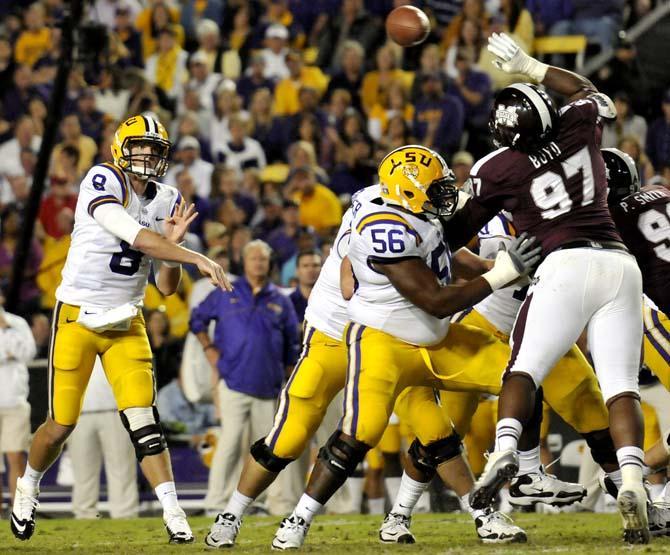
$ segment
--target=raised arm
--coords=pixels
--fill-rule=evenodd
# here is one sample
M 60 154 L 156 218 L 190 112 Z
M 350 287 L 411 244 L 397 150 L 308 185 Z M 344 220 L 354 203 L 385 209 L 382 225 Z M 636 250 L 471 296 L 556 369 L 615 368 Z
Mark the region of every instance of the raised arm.
M 525 53 L 521 47 L 509 36 L 504 33 L 498 34 L 493 32 L 488 42 L 488 50 L 497 57 L 492 63 L 499 69 L 508 73 L 522 74 L 554 91 L 559 94 L 566 96 L 572 100 L 576 100 L 598 92 L 597 88 L 587 78 L 570 71 L 543 63 Z

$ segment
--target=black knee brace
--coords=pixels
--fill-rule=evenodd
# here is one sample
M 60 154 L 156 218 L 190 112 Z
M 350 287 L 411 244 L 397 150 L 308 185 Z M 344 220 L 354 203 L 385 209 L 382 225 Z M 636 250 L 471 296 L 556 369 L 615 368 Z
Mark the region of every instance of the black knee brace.
M 454 431 L 450 436 L 431 443 L 425 446 L 415 439 L 410 446 L 408 453 L 417 469 L 429 476 L 433 476 L 437 468 L 443 463 L 461 455 L 462 449 L 461 438 L 458 433 Z
M 330 436 L 330 437 L 324 446 L 319 450 L 318 457 L 327 467 L 332 473 L 343 480 L 352 475 L 358 465 L 364 458 L 370 447 L 363 443 L 352 438 L 342 439 L 343 432 L 337 431 Z
M 590 449 L 594 461 L 601 466 L 604 464 L 611 464 L 618 465 L 618 460 L 616 456 L 616 450 L 608 428 L 606 429 L 581 434 L 586 441 Z
M 161 426 L 158 411 L 154 405 L 152 408 L 154 422 L 132 431 L 128 418 L 125 415 L 123 411 L 119 412 L 123 424 L 130 436 L 131 441 L 134 447 L 137 460 L 141 462 L 144 457 L 158 454 L 167 449 L 167 443 Z
M 269 447 L 265 443 L 265 437 L 255 442 L 250 449 L 250 453 L 256 462 L 269 471 L 275 473 L 281 472 L 294 459 L 286 458 L 281 458 L 274 455 Z

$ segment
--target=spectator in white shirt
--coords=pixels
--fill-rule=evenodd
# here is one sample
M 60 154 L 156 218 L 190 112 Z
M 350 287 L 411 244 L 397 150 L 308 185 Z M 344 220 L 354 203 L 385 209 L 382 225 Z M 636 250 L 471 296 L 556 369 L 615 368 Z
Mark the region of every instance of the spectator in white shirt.
M 189 82 L 185 85 L 184 90 L 197 90 L 201 108 L 213 113 L 214 109 L 214 95 L 223 77 L 218 73 L 210 72 L 207 54 L 203 51 L 198 51 L 191 56 L 188 66 L 190 75 Z
M 263 169 L 266 165 L 266 159 L 264 151 L 262 147 L 258 141 L 247 136 L 247 120 L 237 116 L 233 116 L 229 118 L 229 123 L 230 140 L 226 142 L 212 145 L 215 162 L 223 163 L 228 167 L 242 171 L 248 168 L 254 168 Z
M 97 357 L 85 395 L 81 415 L 76 427 L 68 439 L 67 447 L 70 455 L 74 479 L 72 495 L 72 508 L 76 519 L 93 519 L 99 516 L 97 508 L 100 490 L 100 475 L 104 460 L 104 466 L 107 485 L 109 510 L 111 518 L 133 518 L 138 516 L 139 506 L 139 497 L 137 485 L 137 465 L 133 446 L 119 416 L 114 395 L 105 375 L 100 359 Z
M 280 24 L 277 23 L 269 25 L 265 33 L 265 47 L 261 52 L 265 62 L 264 77 L 277 81 L 289 76 L 289 70 L 285 60 L 286 55 L 289 50 L 287 46 L 289 35 L 287 28 Z
M 21 160 L 21 154 L 23 150 L 30 150 L 36 153 L 40 150 L 41 138 L 35 134 L 33 120 L 28 116 L 23 116 L 16 121 L 14 132 L 14 138 L 8 140 L 0 145 L 0 205 L 8 204 L 16 200 L 11 181 L 16 178 L 22 177 L 26 177 L 26 172 Z
M 207 162 L 200 157 L 200 145 L 197 139 L 192 136 L 184 136 L 179 140 L 175 155 L 175 159 L 178 163 L 171 165 L 164 180 L 166 184 L 173 186 L 177 185 L 176 177 L 181 171 L 186 170 L 190 173 L 194 181 L 197 195 L 203 198 L 207 198 L 210 196 L 211 184 L 211 178 L 214 167 L 211 163 Z
M 29 325 L 23 318 L 5 311 L 3 307 L 5 298 L 0 293 L 0 382 L 2 386 L 0 390 L 0 458 L 6 455 L 9 469 L 8 481 L 11 499 L 13 500 L 17 480 L 25 471 L 30 438 L 30 406 L 28 402 L 29 380 L 27 365 L 35 356 L 36 352 L 35 342 Z
M 104 25 L 110 25 L 114 20 L 117 8 L 125 7 L 129 12 L 133 22 L 142 9 L 142 5 L 136 0 L 96 0 L 89 12 L 91 20 L 95 21 Z

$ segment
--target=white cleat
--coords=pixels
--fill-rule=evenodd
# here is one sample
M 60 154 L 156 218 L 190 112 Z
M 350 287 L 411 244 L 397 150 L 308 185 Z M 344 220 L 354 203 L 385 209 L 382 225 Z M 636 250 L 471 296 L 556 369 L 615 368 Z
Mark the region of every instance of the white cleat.
M 35 515 L 36 509 L 39 504 L 38 500 L 39 490 L 30 491 L 21 484 L 20 477 L 17 482 L 13 505 L 10 517 L 10 525 L 13 535 L 18 539 L 22 541 L 30 539 L 34 532 L 35 528 Z
M 619 490 L 617 501 L 617 505 L 623 521 L 624 535 L 623 533 L 624 541 L 631 544 L 645 544 L 650 542 L 650 535 L 647 511 L 647 495 L 642 483 L 638 487 L 622 486 Z
M 552 475 L 545 472 L 542 466 L 539 472 L 519 475 L 512 479 L 509 490 L 509 501 L 513 506 L 520 507 L 533 506 L 538 503 L 559 507 L 570 505 L 583 499 L 587 493 L 585 488 L 580 484 L 571 483 L 562 481 Z
M 283 519 L 274 537 L 271 545 L 273 549 L 280 550 L 284 550 L 299 549 L 303 544 L 309 528 L 309 526 L 303 518 L 293 514 L 288 517 Z
M 239 532 L 242 521 L 230 513 L 217 514 L 215 521 L 212 525 L 205 539 L 205 544 L 210 547 L 217 548 L 225 548 L 234 546 L 236 538 Z
M 648 503 L 648 514 L 649 528 L 651 536 L 663 536 L 670 535 L 670 505 L 664 502 Z
M 506 450 L 502 451 L 496 451 L 488 455 L 488 460 L 483 472 L 475 484 L 473 489 L 469 497 L 469 501 L 472 508 L 483 510 L 490 506 L 504 484 L 515 476 L 518 471 L 519 465 L 517 452 L 514 450 Z
M 379 530 L 379 537 L 381 542 L 386 543 L 412 544 L 415 543 L 415 538 L 409 529 L 411 524 L 411 517 L 393 513 L 388 513 L 385 518 Z
M 194 542 L 194 537 L 186 518 L 186 515 L 182 509 L 178 507 L 178 508 L 163 512 L 163 518 L 168 535 L 169 535 L 169 544 L 185 544 Z
M 480 539 L 483 543 L 524 543 L 528 540 L 525 531 L 514 524 L 512 520 L 506 515 L 498 511 L 493 511 L 489 509 L 485 514 L 476 518 L 475 523 L 477 534 Z

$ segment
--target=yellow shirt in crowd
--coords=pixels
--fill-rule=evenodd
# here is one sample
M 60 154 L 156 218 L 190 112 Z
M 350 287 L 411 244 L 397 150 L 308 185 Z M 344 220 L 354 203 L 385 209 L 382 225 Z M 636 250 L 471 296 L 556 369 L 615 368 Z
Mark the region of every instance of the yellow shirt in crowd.
M 174 337 L 183 339 L 189 330 L 189 321 L 190 313 L 188 304 L 188 300 L 192 287 L 192 280 L 186 271 L 182 271 L 182 279 L 177 293 L 166 297 L 152 284 L 148 285 L 145 293 L 144 304 L 145 309 L 150 310 L 158 309 L 160 306 L 164 306 L 166 315 L 170 324 L 170 334 Z
M 47 236 L 44 241 L 43 246 L 43 258 L 38 273 L 36 281 L 42 293 L 42 308 L 53 309 L 56 303 L 55 292 L 61 281 L 61 273 L 64 266 L 71 241 L 71 237 L 67 235 L 57 239 Z
M 310 87 L 317 91 L 320 98 L 323 94 L 328 86 L 328 79 L 318 67 L 307 66 L 302 68 L 299 79 L 295 80 L 289 77 L 282 79 L 277 85 L 275 89 L 274 100 L 274 113 L 278 116 L 284 116 L 296 114 L 300 109 L 299 98 L 299 94 L 301 87 Z
M 51 46 L 50 30 L 46 27 L 41 29 L 33 31 L 26 30 L 21 33 L 15 45 L 15 59 L 17 63 L 27 65 L 32 67 L 38 60 L 48 52 Z
M 324 231 L 333 227 L 339 226 L 342 218 L 342 209 L 341 204 L 337 196 L 328 188 L 320 184 L 316 184 L 313 193 L 307 195 L 299 192 L 294 195 L 293 199 L 299 206 L 299 210 L 300 224 L 304 226 L 311 226 L 318 232 Z

